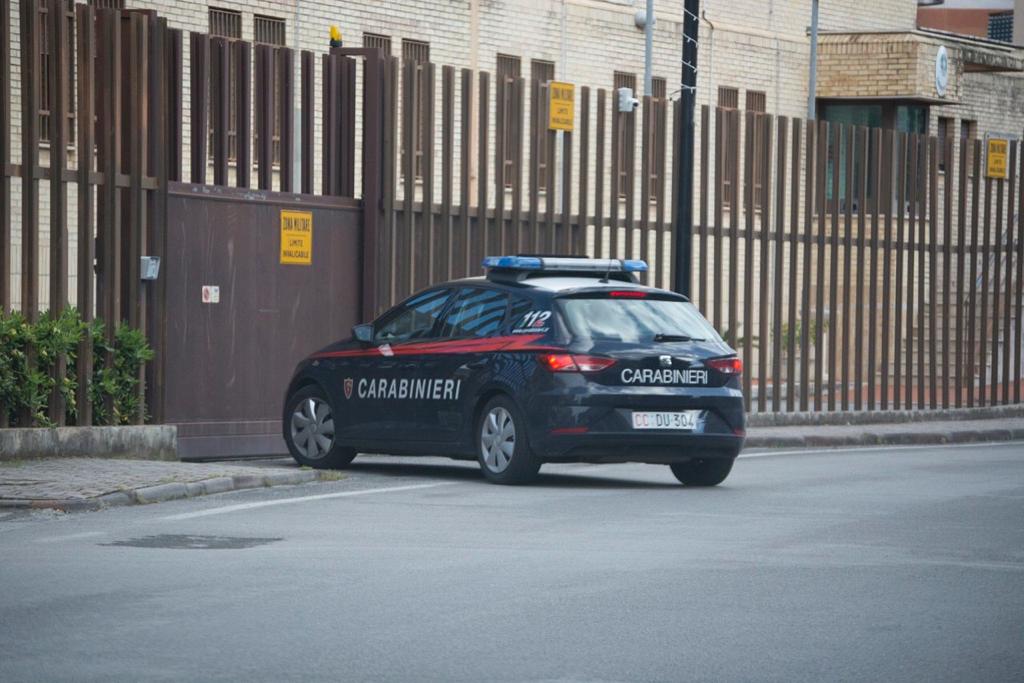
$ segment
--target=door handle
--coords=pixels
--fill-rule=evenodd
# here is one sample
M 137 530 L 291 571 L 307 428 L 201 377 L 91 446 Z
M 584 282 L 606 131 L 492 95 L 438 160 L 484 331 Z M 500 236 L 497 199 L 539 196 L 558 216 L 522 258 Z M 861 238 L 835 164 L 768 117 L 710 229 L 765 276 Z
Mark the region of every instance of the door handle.
M 463 365 L 460 369 L 464 368 L 470 370 L 481 369 L 485 367 L 487 363 L 487 359 L 480 359 L 471 361 Z

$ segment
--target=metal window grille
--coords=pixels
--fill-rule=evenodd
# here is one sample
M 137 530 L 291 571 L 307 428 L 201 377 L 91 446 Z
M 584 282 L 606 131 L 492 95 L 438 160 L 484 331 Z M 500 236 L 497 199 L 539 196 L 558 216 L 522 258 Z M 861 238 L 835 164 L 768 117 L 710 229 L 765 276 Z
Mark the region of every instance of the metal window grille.
M 89 0 L 89 4 L 95 8 L 101 9 L 125 10 L 125 4 L 124 0 Z
M 652 91 L 651 95 L 656 98 L 663 99 L 667 99 L 667 83 L 665 78 L 661 77 L 652 77 Z
M 539 191 L 547 191 L 547 165 L 546 161 L 548 145 L 546 132 L 539 136 L 537 147 L 537 186 Z M 533 59 L 531 63 L 531 82 L 543 83 L 553 80 L 555 76 L 555 65 L 552 61 Z M 538 130 L 546 131 L 546 126 L 539 125 L 543 122 L 537 122 Z
M 363 38 L 363 47 L 370 48 L 378 48 L 382 50 L 385 56 L 391 56 L 392 52 L 392 41 L 390 36 L 380 34 L 364 33 Z
M 617 168 L 613 170 L 613 178 L 617 179 L 617 190 L 620 197 L 624 197 L 627 192 L 628 185 L 632 177 L 631 170 L 626 167 L 627 146 L 628 142 L 625 138 L 624 134 L 620 134 L 619 139 L 614 142 L 620 147 L 617 156 Z M 636 92 L 636 74 L 616 71 L 613 77 L 614 90 L 616 94 L 619 88 L 629 88 Z
M 728 109 L 739 109 L 739 92 L 738 88 L 723 86 L 718 87 L 718 107 Z
M 421 132 L 422 128 L 422 122 L 426 116 L 426 106 L 427 100 L 421 86 L 416 92 L 416 100 L 413 121 L 413 147 L 415 156 L 413 162 L 414 177 L 422 180 L 423 174 L 424 139 Z M 403 61 L 417 64 L 416 75 L 422 85 L 425 79 L 421 78 L 423 72 L 421 66 L 429 62 L 429 42 L 409 39 L 402 39 L 402 51 Z
M 49 33 L 47 26 L 47 8 L 45 4 L 39 6 L 39 20 L 38 24 L 40 52 L 40 69 L 37 76 L 39 97 L 39 138 L 41 142 L 49 142 L 50 108 L 53 96 L 51 83 L 48 76 L 50 64 Z M 66 0 L 65 5 L 68 36 L 72 47 L 67 53 L 69 71 L 65 79 L 65 89 L 64 98 L 67 108 L 67 143 L 73 143 L 75 139 L 75 103 L 71 95 L 71 82 L 74 71 L 74 0 Z
M 989 40 L 1011 43 L 1013 42 L 1013 26 L 1014 12 L 1010 12 L 994 13 L 989 15 L 988 22 L 988 36 Z
M 241 39 L 242 35 L 241 13 L 237 11 L 209 8 L 209 32 L 211 36 L 223 37 L 233 41 Z M 237 161 L 237 132 L 236 123 L 238 102 L 236 78 L 237 60 L 234 50 L 229 50 L 229 92 L 228 145 L 228 161 Z M 213 107 L 209 107 L 209 132 L 208 149 L 212 158 L 214 146 L 213 141 L 213 134 L 215 123 Z
M 745 92 L 746 104 L 746 110 L 762 113 L 766 113 L 766 93 L 761 91 L 755 91 L 749 90 Z
M 738 136 L 734 136 L 732 131 L 728 125 L 724 125 L 722 137 L 723 145 L 722 191 L 723 197 L 723 206 L 728 210 L 734 209 L 736 204 L 736 178 L 734 173 L 736 165 L 734 162 L 738 154 Z M 722 109 L 735 110 L 739 108 L 739 92 L 738 88 L 726 86 L 718 86 L 718 107 Z
M 503 148 L 504 180 L 505 187 L 512 188 L 515 174 L 518 170 L 515 166 L 513 145 L 515 141 L 515 128 L 512 91 L 515 82 L 521 75 L 521 60 L 518 56 L 499 54 L 497 56 L 497 78 L 506 86 L 503 91 L 504 98 L 500 104 L 503 114 L 504 128 L 502 132 Z
M 282 19 L 260 15 L 254 15 L 254 42 L 281 47 L 286 46 L 286 21 Z M 274 116 L 272 140 L 272 164 L 279 164 L 281 153 L 281 112 L 277 104 L 280 100 L 280 91 L 283 78 L 283 60 L 277 59 L 277 71 L 274 82 Z M 234 92 L 235 85 L 232 81 L 232 99 L 236 98 Z M 253 137 L 258 147 L 258 132 Z
M 754 151 L 753 184 L 753 204 L 756 211 L 762 206 L 763 194 L 765 182 L 765 174 L 763 166 L 763 159 L 764 147 L 763 132 L 760 125 L 756 125 L 753 132 L 754 142 L 753 147 Z M 762 91 L 747 90 L 745 94 L 745 110 L 760 113 L 766 113 L 766 93 Z
M 286 21 L 282 19 L 266 16 L 254 15 L 254 42 L 264 44 L 279 46 L 286 46 Z

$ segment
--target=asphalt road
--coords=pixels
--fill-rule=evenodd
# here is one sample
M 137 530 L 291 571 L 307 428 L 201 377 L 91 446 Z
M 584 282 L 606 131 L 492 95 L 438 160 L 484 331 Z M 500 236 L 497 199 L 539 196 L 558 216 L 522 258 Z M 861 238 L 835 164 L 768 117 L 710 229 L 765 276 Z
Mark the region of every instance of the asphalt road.
M 1020 681 L 1024 668 L 1024 444 L 812 452 L 742 459 L 724 486 L 710 490 L 684 489 L 664 467 L 632 465 L 547 467 L 540 485 L 521 489 L 487 485 L 473 466 L 441 460 L 362 459 L 344 482 L 228 494 L 158 505 L 73 514 L 0 514 L 0 680 L 489 681 L 824 681 Z

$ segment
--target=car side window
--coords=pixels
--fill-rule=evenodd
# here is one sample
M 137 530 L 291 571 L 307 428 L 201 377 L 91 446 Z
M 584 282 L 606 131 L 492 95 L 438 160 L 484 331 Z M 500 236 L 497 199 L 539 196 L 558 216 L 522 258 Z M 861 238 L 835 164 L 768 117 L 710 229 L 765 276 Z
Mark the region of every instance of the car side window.
M 374 339 L 376 343 L 393 343 L 425 338 L 430 336 L 436 322 L 452 295 L 452 289 L 441 289 L 428 291 L 413 297 L 407 301 L 396 311 L 382 322 L 376 330 Z
M 442 321 L 440 338 L 470 338 L 491 336 L 500 330 L 505 317 L 508 300 L 508 295 L 500 291 L 474 288 L 464 288 Z
M 520 326 L 523 321 L 524 316 L 535 308 L 535 304 L 533 300 L 527 297 L 516 295 L 512 297 L 509 318 L 509 326 L 514 329 Z

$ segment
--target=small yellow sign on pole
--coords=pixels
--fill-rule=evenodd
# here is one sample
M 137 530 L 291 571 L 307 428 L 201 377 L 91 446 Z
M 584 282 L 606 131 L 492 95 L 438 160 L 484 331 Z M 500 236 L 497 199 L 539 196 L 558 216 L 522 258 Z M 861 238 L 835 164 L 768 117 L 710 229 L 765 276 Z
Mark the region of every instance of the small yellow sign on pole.
M 573 131 L 574 125 L 575 85 L 570 83 L 552 81 L 548 83 L 549 93 L 549 130 Z
M 280 210 L 280 264 L 311 265 L 312 259 L 313 220 L 311 212 Z
M 1008 178 L 1008 163 L 1007 159 L 1008 155 L 1009 142 L 1007 139 L 995 138 L 988 138 L 987 143 L 987 153 L 986 174 L 987 178 L 1004 179 Z

